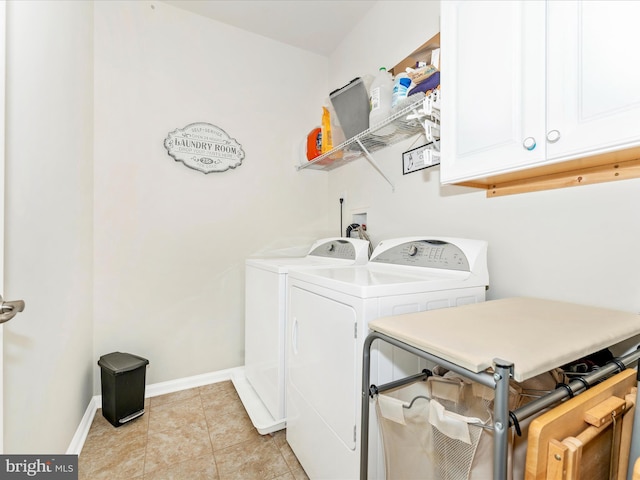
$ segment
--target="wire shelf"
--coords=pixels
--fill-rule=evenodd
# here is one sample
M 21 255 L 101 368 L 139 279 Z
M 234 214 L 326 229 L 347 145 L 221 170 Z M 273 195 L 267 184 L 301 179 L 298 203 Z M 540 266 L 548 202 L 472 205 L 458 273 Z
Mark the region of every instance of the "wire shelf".
M 419 100 L 415 101 L 409 97 L 410 104 L 402 108 L 383 122 L 373 125 L 368 129 L 342 143 L 330 151 L 317 157 L 311 161 L 295 166 L 299 170 L 307 168 L 318 170 L 332 170 L 362 157 L 368 157 L 372 153 L 416 135 L 425 132 L 425 120 L 428 120 L 438 128 L 440 123 L 439 106 L 440 91 L 436 90 L 426 96 L 421 95 Z M 388 126 L 393 127 L 393 132 L 385 135 L 380 134 L 387 131 Z M 439 139 L 439 131 L 436 138 Z

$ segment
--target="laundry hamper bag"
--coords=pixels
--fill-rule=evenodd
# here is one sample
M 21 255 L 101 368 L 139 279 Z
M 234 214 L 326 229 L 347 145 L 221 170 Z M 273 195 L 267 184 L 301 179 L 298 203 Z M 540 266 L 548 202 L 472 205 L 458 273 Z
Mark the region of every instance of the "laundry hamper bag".
M 485 480 L 493 477 L 493 440 L 492 421 L 494 390 L 449 372 L 442 376 L 436 376 L 385 392 L 377 396 L 376 407 L 384 450 L 386 478 L 390 480 L 396 479 L 463 480 Z M 513 382 L 510 386 L 509 410 L 513 410 L 531 399 L 531 391 L 535 397 L 554 388 L 558 379 L 554 371 L 532 379 L 528 386 Z M 522 438 L 511 435 L 508 446 L 508 479 L 521 480 L 524 476 L 527 430 L 530 420 L 520 425 L 523 432 Z

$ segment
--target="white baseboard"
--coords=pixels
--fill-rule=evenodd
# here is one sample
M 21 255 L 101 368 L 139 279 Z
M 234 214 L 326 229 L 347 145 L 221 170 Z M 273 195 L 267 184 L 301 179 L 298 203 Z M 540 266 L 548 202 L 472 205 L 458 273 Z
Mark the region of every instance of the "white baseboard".
M 231 380 L 232 374 L 243 369 L 245 367 L 238 367 L 229 369 L 162 382 L 145 386 L 145 398 L 149 398 L 157 396 L 224 381 Z M 72 440 L 65 454 L 75 454 L 79 455 L 85 442 L 96 412 L 102 406 L 102 395 L 95 395 L 90 401 Z
M 245 367 L 235 367 L 237 368 L 228 369 L 209 373 L 162 382 L 146 386 L 145 393 L 145 398 L 148 398 L 206 385 L 220 382 L 230 380 L 232 375 L 236 371 L 241 370 Z
M 79 455 L 85 442 L 96 412 L 101 406 L 101 396 L 93 396 L 86 410 L 66 452 L 66 454 L 75 454 Z

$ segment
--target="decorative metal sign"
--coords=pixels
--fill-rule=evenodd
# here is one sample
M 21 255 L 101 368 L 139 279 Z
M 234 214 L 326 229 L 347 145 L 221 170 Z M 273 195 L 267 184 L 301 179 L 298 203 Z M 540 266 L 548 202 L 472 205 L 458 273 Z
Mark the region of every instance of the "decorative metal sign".
M 404 175 L 435 166 L 440 164 L 440 151 L 434 147 L 434 142 L 424 145 L 402 153 L 403 167 L 403 175 Z
M 230 138 L 226 132 L 218 127 L 204 122 L 198 122 L 189 125 L 181 129 L 177 129 L 170 133 L 163 143 L 169 155 L 177 161 L 183 162 L 188 167 L 200 171 L 206 174 L 213 172 L 222 172 L 240 165 L 245 156 L 241 146 L 235 139 Z

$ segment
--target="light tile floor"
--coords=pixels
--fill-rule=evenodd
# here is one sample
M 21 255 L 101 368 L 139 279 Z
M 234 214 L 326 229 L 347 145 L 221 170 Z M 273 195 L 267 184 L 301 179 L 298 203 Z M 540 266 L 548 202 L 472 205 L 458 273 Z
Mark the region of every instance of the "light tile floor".
M 254 428 L 231 382 L 227 381 L 152 398 L 145 400 L 145 414 L 125 425 L 115 428 L 104 418 L 100 409 L 96 414 L 79 458 L 79 480 L 124 479 L 149 480 L 208 480 L 309 480 L 286 441 L 284 430 L 263 437 Z

